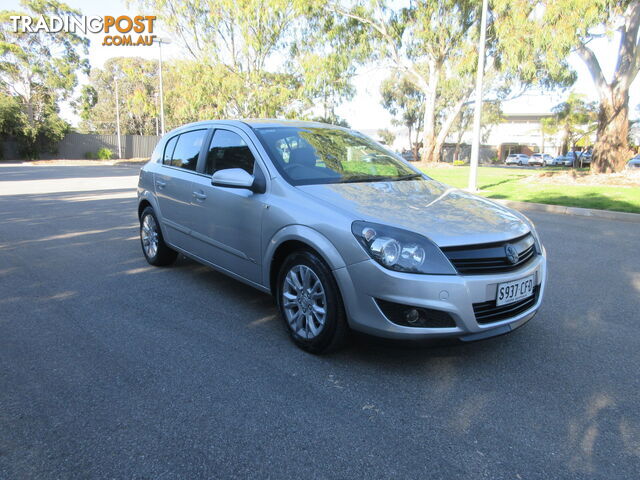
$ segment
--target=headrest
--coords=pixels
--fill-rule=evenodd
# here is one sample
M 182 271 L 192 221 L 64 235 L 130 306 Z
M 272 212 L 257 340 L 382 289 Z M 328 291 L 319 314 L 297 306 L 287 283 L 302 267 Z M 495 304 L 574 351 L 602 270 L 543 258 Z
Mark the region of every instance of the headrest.
M 309 167 L 315 167 L 317 158 L 315 148 L 308 146 L 310 147 L 303 147 L 291 150 L 289 158 L 289 163 L 301 165 Z

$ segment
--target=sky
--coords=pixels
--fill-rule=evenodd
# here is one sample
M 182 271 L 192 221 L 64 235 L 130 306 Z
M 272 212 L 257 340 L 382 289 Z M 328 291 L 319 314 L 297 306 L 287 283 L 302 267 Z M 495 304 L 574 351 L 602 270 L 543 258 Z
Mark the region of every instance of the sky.
M 354 83 L 357 92 L 354 98 L 336 108 L 336 113 L 347 120 L 353 128 L 361 130 L 379 129 L 391 127 L 392 116 L 380 105 L 381 97 L 379 91 L 380 84 L 390 72 L 385 69 L 372 65 L 359 68 Z M 597 100 L 595 88 L 587 68 L 575 54 L 568 59 L 571 65 L 578 75 L 577 81 L 571 89 L 565 91 L 545 92 L 530 92 L 502 105 L 504 113 L 545 113 L 550 111 L 553 106 L 563 101 L 571 91 L 583 94 L 590 100 Z M 148 59 L 158 59 L 158 46 L 101 46 L 103 34 L 88 34 L 90 40 L 89 57 L 92 68 L 100 68 L 108 58 L 119 56 L 138 56 Z M 128 6 L 126 0 L 112 0 L 105 9 L 104 0 L 65 0 L 67 4 L 82 11 L 83 15 L 113 15 L 154 15 L 149 9 L 139 8 L 137 3 L 133 2 Z M 607 78 L 610 78 L 615 66 L 617 43 L 618 38 L 609 39 L 604 38 L 592 43 Z M 640 101 L 640 74 L 630 89 L 630 113 L 634 118 L 640 116 L 636 108 Z M 162 46 L 163 61 L 186 57 L 176 42 Z M 73 125 L 77 125 L 78 118 L 68 104 L 61 107 L 61 115 Z M 155 21 L 154 34 L 158 34 L 161 38 L 171 38 L 160 21 Z M 18 0 L 4 0 L 2 9 L 21 10 Z M 81 85 L 87 82 L 88 78 L 82 74 L 80 81 Z

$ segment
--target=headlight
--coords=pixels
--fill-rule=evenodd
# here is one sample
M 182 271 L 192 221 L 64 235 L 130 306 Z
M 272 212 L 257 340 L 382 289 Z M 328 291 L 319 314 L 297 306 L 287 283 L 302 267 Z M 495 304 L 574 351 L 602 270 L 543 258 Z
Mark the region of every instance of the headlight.
M 522 213 L 518 212 L 521 217 L 529 227 L 535 243 L 537 253 L 540 254 L 542 253 L 542 243 L 533 221 L 528 217 Z
M 352 232 L 358 241 L 372 258 L 386 268 L 397 271 L 424 274 L 456 274 L 455 270 L 441 250 L 429 239 L 421 235 L 393 227 L 361 221 L 355 221 L 352 225 Z

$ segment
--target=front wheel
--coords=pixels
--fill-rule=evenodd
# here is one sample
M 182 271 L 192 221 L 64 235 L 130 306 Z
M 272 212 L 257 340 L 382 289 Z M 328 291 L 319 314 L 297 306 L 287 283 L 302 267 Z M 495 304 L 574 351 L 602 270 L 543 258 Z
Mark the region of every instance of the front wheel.
M 174 262 L 177 256 L 177 252 L 168 247 L 164 241 L 160 227 L 152 207 L 146 207 L 140 218 L 140 236 L 143 253 L 148 263 L 155 266 L 161 266 L 168 265 Z
M 300 251 L 292 254 L 284 261 L 278 276 L 277 303 L 289 335 L 297 346 L 309 352 L 318 354 L 337 349 L 346 343 L 349 331 L 341 295 L 331 271 L 321 258 L 308 251 Z

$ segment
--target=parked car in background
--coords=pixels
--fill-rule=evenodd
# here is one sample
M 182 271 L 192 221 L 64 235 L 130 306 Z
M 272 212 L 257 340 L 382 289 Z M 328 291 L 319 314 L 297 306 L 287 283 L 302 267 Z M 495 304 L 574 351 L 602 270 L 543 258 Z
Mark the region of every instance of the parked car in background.
M 406 150 L 401 153 L 402 158 L 407 161 L 412 162 L 416 161 L 418 160 L 413 152 L 409 150 Z
M 569 151 L 566 156 L 571 158 L 577 167 L 583 166 L 584 167 L 591 165 L 592 156 L 591 152 L 575 151 Z
M 564 156 L 560 156 L 556 157 L 553 161 L 553 166 L 565 166 L 569 167 L 573 166 L 574 159 L 573 155 L 570 156 L 566 155 Z
M 554 157 L 553 155 L 549 155 L 549 158 L 544 162 L 545 166 L 550 167 L 558 166 L 559 165 L 557 161 L 557 158 L 559 157 Z
M 505 161 L 506 166 L 507 165 L 517 165 L 521 166 L 524 165 L 528 165 L 529 161 L 529 156 L 528 156 L 524 154 L 509 154 Z
M 447 337 L 472 341 L 509 333 L 533 318 L 541 304 L 547 279 L 546 252 L 532 223 L 522 213 L 433 180 L 395 154 L 360 133 L 327 124 L 276 120 L 194 122 L 169 132 L 160 140 L 150 159 L 141 170 L 138 185 L 138 213 L 142 251 L 150 265 L 167 265 L 176 260 L 178 252 L 275 297 L 278 311 L 293 342 L 303 349 L 317 354 L 338 347 L 347 337 L 350 329 L 389 338 L 421 339 Z M 194 279 L 168 288 L 166 302 L 169 306 Z M 224 307 L 212 305 L 212 314 Z
M 553 160 L 553 158 L 550 154 L 534 153 L 530 158 L 528 164 L 531 165 L 543 166 L 550 165 Z
M 640 154 L 637 155 L 627 162 L 626 168 L 629 169 L 640 169 Z

